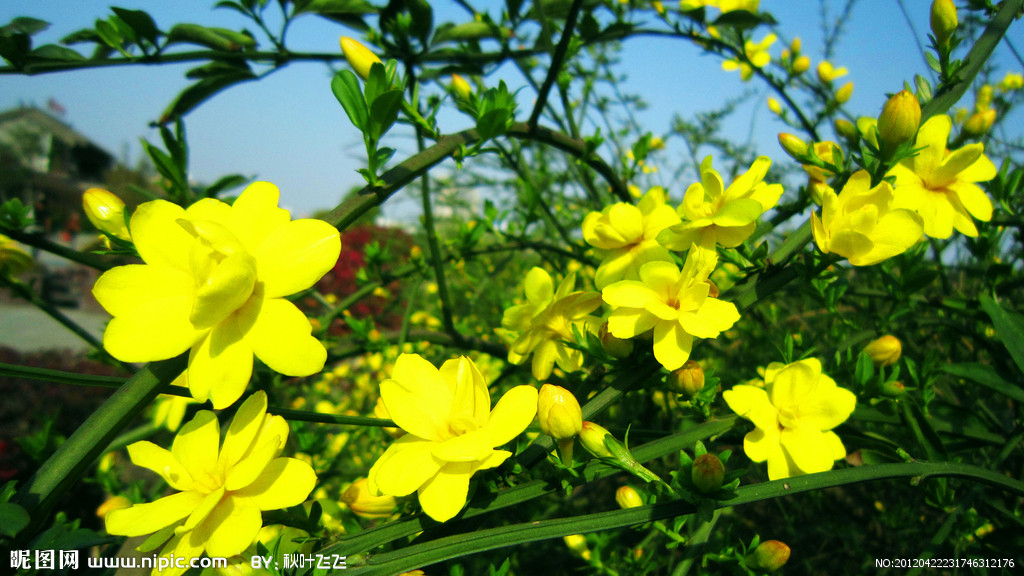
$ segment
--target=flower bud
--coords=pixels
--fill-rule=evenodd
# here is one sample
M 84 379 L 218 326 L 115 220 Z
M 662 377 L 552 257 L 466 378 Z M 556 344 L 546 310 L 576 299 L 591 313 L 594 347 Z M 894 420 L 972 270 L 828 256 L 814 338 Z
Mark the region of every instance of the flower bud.
M 996 118 L 996 111 L 993 107 L 989 109 L 973 113 L 963 124 L 963 130 L 967 133 L 974 136 L 979 136 L 989 131 L 994 123 Z
M 367 478 L 359 478 L 354 482 L 342 493 L 341 500 L 358 516 L 369 519 L 390 517 L 397 509 L 397 503 L 394 496 L 389 495 L 375 496 L 369 492 Z
M 683 366 L 673 372 L 668 376 L 667 381 L 670 389 L 691 398 L 703 389 L 705 382 L 705 378 L 704 373 L 700 365 L 695 360 L 688 360 Z
M 718 298 L 720 294 L 720 290 L 714 282 L 709 279 L 705 282 L 709 285 L 709 290 L 708 297 L 713 298 Z
M 938 45 L 942 46 L 946 45 L 958 26 L 958 20 L 956 7 L 952 0 L 934 0 L 931 6 L 930 19 L 931 30 L 936 39 Z
M 803 55 L 796 58 L 793 62 L 792 69 L 794 74 L 802 74 L 808 70 L 810 66 L 811 62 L 810 57 Z
M 807 154 L 807 143 L 794 135 L 787 133 L 780 133 L 778 136 L 778 141 L 786 153 L 795 159 L 799 161 Z
M 381 63 L 380 58 L 358 41 L 349 37 L 341 37 L 340 41 L 340 45 L 346 59 L 357 75 L 364 80 L 368 78 L 371 68 L 374 63 Z
M 858 140 L 860 136 L 856 126 L 848 120 L 840 118 L 835 120 L 834 127 L 836 134 L 847 140 L 849 142 L 854 143 Z
M 975 98 L 975 106 L 977 111 L 982 111 L 991 107 L 994 89 L 992 85 L 988 84 L 984 84 L 979 89 Z
M 105 501 L 96 509 L 96 516 L 101 519 L 105 519 L 106 515 L 112 511 L 122 509 L 126 509 L 132 507 L 132 502 L 123 496 L 112 496 Z
M 895 336 L 889 335 L 884 335 L 865 346 L 864 351 L 869 356 L 876 367 L 888 366 L 896 363 L 901 355 L 901 343 Z
M 581 534 L 577 534 L 573 535 L 568 535 L 563 537 L 563 540 L 570 551 L 571 551 L 585 559 L 590 559 L 591 553 L 588 548 L 585 537 Z
M 32 257 L 26 252 L 16 243 L 7 236 L 0 234 L 0 277 L 14 277 L 19 275 L 32 268 L 34 263 Z
M 550 384 L 544 384 L 539 391 L 537 416 L 542 432 L 557 440 L 570 439 L 580 433 L 583 424 L 581 407 L 572 393 L 564 388 Z
M 457 74 L 452 74 L 451 83 L 450 87 L 453 93 L 462 99 L 467 100 L 472 96 L 473 90 L 467 81 L 461 76 Z
M 835 98 L 838 103 L 843 104 L 847 102 L 851 98 L 854 86 L 852 82 L 848 82 L 841 87 L 841 88 L 837 90 L 835 94 Z
M 595 457 L 602 458 L 610 458 L 614 457 L 604 442 L 605 437 L 610 436 L 608 430 L 597 424 L 587 421 L 583 421 L 579 435 L 580 441 L 584 448 Z
M 906 90 L 902 90 L 887 101 L 877 122 L 879 144 L 884 154 L 891 155 L 899 145 L 913 140 L 917 133 L 921 117 L 921 109 L 917 99 L 912 93 Z
M 845 75 L 849 72 L 845 67 L 835 68 L 829 61 L 822 61 L 817 68 L 817 74 L 820 81 L 825 84 L 829 84 L 836 79 Z
M 759 544 L 746 558 L 747 564 L 755 569 L 769 572 L 773 572 L 785 565 L 789 558 L 791 552 L 789 547 L 785 543 L 775 540 L 769 540 Z
M 96 228 L 105 234 L 119 238 L 130 242 L 131 237 L 125 222 L 124 216 L 125 204 L 118 196 L 106 190 L 98 188 L 90 188 L 83 193 L 83 208 L 88 219 Z
M 615 496 L 616 503 L 623 509 L 634 508 L 643 506 L 643 500 L 637 491 L 630 486 L 624 485 L 617 489 Z
M 724 476 L 724 466 L 718 456 L 710 453 L 706 453 L 694 459 L 691 470 L 691 478 L 694 485 L 702 494 L 709 494 L 714 492 L 721 488 Z
M 606 321 L 599 330 L 599 336 L 603 348 L 608 355 L 617 359 L 623 359 L 629 356 L 633 350 L 633 342 L 628 339 L 622 339 L 615 336 L 608 332 L 608 324 Z
M 767 97 L 767 103 L 768 107 L 773 113 L 777 115 L 781 115 L 783 111 L 781 105 L 778 100 L 772 97 Z
M 884 394 L 891 397 L 899 397 L 905 394 L 906 390 L 902 382 L 898 381 L 890 381 L 883 384 L 881 388 Z

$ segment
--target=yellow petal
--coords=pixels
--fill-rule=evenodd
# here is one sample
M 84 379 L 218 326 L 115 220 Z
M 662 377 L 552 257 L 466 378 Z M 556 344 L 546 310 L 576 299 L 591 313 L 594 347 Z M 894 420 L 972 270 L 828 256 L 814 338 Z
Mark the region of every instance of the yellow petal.
M 401 354 L 397 360 L 391 378 L 382 381 L 380 385 L 381 396 L 392 419 L 406 432 L 423 439 L 435 441 L 442 441 L 450 435 L 448 418 L 453 402 L 452 391 L 439 372 L 432 364 L 417 354 Z
M 290 221 L 290 215 L 288 211 L 277 207 L 280 194 L 276 186 L 268 182 L 254 182 L 247 187 L 231 206 L 228 225 L 238 238 L 247 248 L 252 253 L 261 245 L 266 237 Z
M 281 439 L 274 437 L 265 442 L 260 446 L 254 447 L 253 451 L 244 458 L 227 469 L 225 473 L 225 489 L 232 491 L 239 490 L 250 485 L 260 477 L 277 454 Z
M 454 517 L 466 503 L 469 481 L 474 471 L 473 463 L 465 462 L 458 462 L 447 464 L 418 490 L 418 499 L 425 513 L 438 522 L 444 522 Z
M 259 277 L 264 284 L 266 298 L 275 298 L 285 296 L 310 288 L 334 267 L 340 254 L 341 242 L 337 229 L 322 220 L 303 219 L 287 223 L 268 235 L 253 253 L 258 263 Z
M 840 459 L 845 458 L 847 454 L 846 450 L 841 440 L 835 432 L 828 431 L 823 433 L 824 440 L 833 461 Z
M 181 207 L 163 200 L 156 200 L 139 205 L 132 216 L 130 224 L 132 239 L 139 254 L 147 264 L 173 267 L 183 272 L 190 273 L 189 259 L 191 248 L 196 240 L 177 221 L 185 217 L 185 212 Z
M 219 459 L 220 467 L 229 468 L 250 452 L 263 423 L 267 405 L 267 394 L 261 390 L 249 396 L 238 408 L 225 435 Z
M 775 375 L 769 391 L 771 403 L 777 408 L 792 407 L 798 406 L 817 386 L 821 373 L 821 366 L 820 361 L 814 358 L 810 358 L 789 364 Z
M 692 347 L 693 336 L 685 332 L 677 322 L 671 322 L 661 321 L 654 326 L 654 356 L 667 370 L 675 370 L 682 366 L 689 358 Z
M 109 534 L 128 536 L 138 536 L 150 534 L 185 518 L 203 502 L 203 496 L 197 492 L 191 491 L 174 494 L 157 500 L 151 503 L 137 504 L 130 508 L 111 511 L 105 518 L 106 528 Z
M 680 270 L 676 265 L 668 261 L 657 261 L 644 264 L 640 270 L 640 278 L 643 283 L 660 298 L 664 295 L 670 294 L 674 292 L 680 279 Z M 636 304 L 631 304 L 632 307 L 640 307 Z
M 643 283 L 638 281 L 628 280 L 623 280 L 607 286 L 602 290 L 602 297 L 605 302 L 614 308 L 624 307 L 635 308 L 644 308 L 646 304 L 649 300 L 657 300 L 659 297 L 655 291 Z
M 744 452 L 751 461 L 756 462 L 763 462 L 780 457 L 784 457 L 780 442 L 780 435 L 777 427 L 767 428 L 769 429 L 756 428 L 744 436 Z
M 448 463 L 463 462 L 474 462 L 486 458 L 492 451 L 491 439 L 486 430 L 477 430 L 472 432 L 451 438 L 443 442 L 435 443 L 432 452 L 433 457 Z
M 680 315 L 679 323 L 686 332 L 694 336 L 702 338 L 716 338 L 721 332 L 729 329 L 741 318 L 736 306 L 732 303 L 719 300 L 715 298 L 707 298 L 696 312 Z
M 934 184 L 943 185 L 956 179 L 960 173 L 978 161 L 983 154 L 984 145 L 980 143 L 975 143 L 963 147 L 946 155 L 941 164 L 931 174 L 929 180 Z
M 181 463 L 197 484 L 203 484 L 206 478 L 213 474 L 218 457 L 220 437 L 218 420 L 212 411 L 203 410 L 197 413 L 195 417 L 181 428 L 173 440 L 171 452 L 177 461 Z
M 739 416 L 753 422 L 759 428 L 767 431 L 778 430 L 777 410 L 771 403 L 765 389 L 756 386 L 746 385 L 736 385 L 730 390 L 723 392 L 723 398 L 729 407 Z
M 405 496 L 417 490 L 441 469 L 444 463 L 433 456 L 434 443 L 408 434 L 395 441 L 375 463 L 368 474 L 368 487 L 372 493 L 396 496 Z
M 718 226 L 708 229 L 708 232 L 714 231 L 717 243 L 726 248 L 732 248 L 737 247 L 753 234 L 756 228 L 756 222 L 751 222 L 743 226 L 729 227 Z M 710 249 L 711 245 L 706 247 Z
M 804 427 L 794 429 L 786 428 L 781 433 L 781 444 L 788 457 L 793 461 L 802 473 L 807 474 L 828 471 L 833 467 L 832 448 L 826 440 L 822 432 Z
M 983 190 L 978 186 L 972 183 L 966 182 L 954 182 L 948 186 L 957 196 L 965 209 L 975 218 L 981 221 L 990 221 L 993 213 L 993 206 L 991 200 Z
M 542 305 L 551 300 L 554 294 L 554 290 L 553 281 L 550 275 L 544 269 L 537 267 L 533 267 L 527 274 L 524 284 L 525 295 L 530 303 L 538 305 Z
M 799 425 L 823 431 L 831 429 L 846 421 L 852 413 L 856 404 L 856 396 L 849 390 L 838 387 L 832 378 L 823 374 L 819 378 L 816 388 L 799 403 Z
M 140 316 L 147 314 L 150 310 L 170 307 L 180 311 L 185 310 L 183 317 L 187 322 L 188 309 L 191 305 L 193 282 L 189 274 L 178 269 L 167 266 L 133 264 L 112 268 L 101 275 L 94 286 L 93 293 L 97 300 L 111 315 L 116 317 L 137 312 Z
M 192 489 L 193 485 L 192 479 L 185 467 L 175 459 L 171 452 L 148 441 L 140 441 L 129 445 L 127 449 L 130 458 L 133 464 L 146 468 L 160 475 L 169 486 L 179 491 L 187 491 Z
M 938 115 L 930 118 L 921 126 L 916 137 L 915 148 L 925 147 L 912 160 L 914 171 L 921 175 L 930 174 L 940 166 L 945 154 L 948 138 L 952 125 L 951 117 L 944 115 Z
M 488 388 L 482 374 L 469 357 L 462 356 L 445 362 L 439 371 L 443 379 L 450 383 L 455 381 L 453 402 L 449 413 L 451 422 L 462 420 L 473 423 L 474 427 L 482 426 L 487 420 L 487 416 L 490 412 L 490 400 Z
M 726 226 L 730 227 L 741 226 L 745 226 L 755 221 L 762 214 L 763 209 L 760 203 L 755 200 L 742 198 L 726 202 L 711 218 L 713 223 L 718 226 Z
M 232 207 L 226 203 L 214 198 L 203 198 L 193 204 L 185 209 L 185 218 L 190 221 L 203 220 L 215 222 L 221 224 L 226 224 Z
M 872 249 L 863 254 L 849 257 L 851 264 L 861 266 L 874 264 L 904 252 L 919 241 L 923 234 L 922 220 L 919 216 L 908 210 L 892 210 L 879 219 L 871 239 L 873 243 Z
M 214 510 L 224 497 L 226 487 L 222 486 L 214 491 L 204 495 L 203 501 L 192 513 L 184 524 L 179 528 L 182 530 L 192 530 L 209 516 Z
M 521 434 L 532 421 L 536 414 L 538 403 L 538 390 L 532 386 L 522 385 L 511 389 L 503 395 L 494 408 L 483 428 L 488 433 L 492 447 L 502 446 Z
M 307 376 L 322 370 L 326 360 L 326 351 L 323 345 L 315 338 L 311 336 L 312 327 L 308 319 L 293 303 L 279 298 L 262 299 L 254 297 L 240 310 L 239 325 L 245 340 L 251 347 L 254 354 L 274 371 L 290 376 Z
M 608 331 L 616 337 L 625 339 L 632 338 L 653 328 L 658 321 L 657 318 L 652 315 L 645 310 L 628 308 L 620 308 L 613 310 L 608 319 Z
M 787 451 L 783 449 L 780 442 L 778 450 L 771 453 L 768 458 L 768 475 L 770 480 L 777 480 L 800 475 L 804 473 L 796 464 Z
M 230 557 L 241 553 L 254 542 L 262 526 L 262 517 L 259 509 L 241 499 L 226 496 L 205 520 L 193 530 L 193 538 L 204 541 L 207 554 L 212 557 Z
M 305 501 L 316 485 L 317 476 L 309 464 L 294 458 L 275 458 L 267 464 L 258 478 L 243 488 L 233 492 L 234 498 L 248 503 L 258 510 L 273 510 L 286 508 L 300 504 Z
M 194 300 L 189 319 L 196 328 L 201 329 L 212 327 L 240 308 L 250 298 L 257 280 L 256 260 L 246 252 L 240 252 L 225 257 L 203 277 L 197 276 Z
M 188 381 L 193 397 L 200 401 L 211 400 L 215 409 L 223 409 L 231 405 L 242 395 L 251 377 L 253 366 L 253 351 L 242 335 L 233 316 L 213 328 L 200 343 L 192 348 L 189 359 Z

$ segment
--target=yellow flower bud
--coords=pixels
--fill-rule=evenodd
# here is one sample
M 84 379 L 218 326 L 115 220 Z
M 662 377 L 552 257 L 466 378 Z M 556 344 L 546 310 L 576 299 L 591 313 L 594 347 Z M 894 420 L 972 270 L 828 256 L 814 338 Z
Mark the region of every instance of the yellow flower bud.
M 822 83 L 829 84 L 840 77 L 844 76 L 849 72 L 845 67 L 835 68 L 829 61 L 822 61 L 817 68 L 817 74 L 819 79 Z
M 996 118 L 996 110 L 991 108 L 986 110 L 976 112 L 967 118 L 963 125 L 964 131 L 971 135 L 978 136 L 984 134 L 990 130 Z
M 796 58 L 793 62 L 792 69 L 794 74 L 801 74 L 807 71 L 810 67 L 811 62 L 809 56 L 803 55 Z
M 884 366 L 888 366 L 896 363 L 900 357 L 901 353 L 901 341 L 894 336 L 890 335 L 884 335 L 865 346 L 864 351 L 871 359 L 875 366 L 879 367 Z
M 652 6 L 659 15 L 665 15 L 666 11 L 661 1 L 656 0 L 652 2 Z
M 612 458 L 613 456 L 604 441 L 605 437 L 610 435 L 608 430 L 597 424 L 587 421 L 583 421 L 579 436 L 581 443 L 586 450 L 596 457 Z
M 609 323 L 605 322 L 601 327 L 598 334 L 603 348 L 608 355 L 617 359 L 623 359 L 629 356 L 633 350 L 633 342 L 628 339 L 621 339 L 609 333 L 607 329 Z
M 767 103 L 769 108 L 774 114 L 778 115 L 782 115 L 782 109 L 781 105 L 778 100 L 772 97 L 767 97 Z
M 789 558 L 791 552 L 789 547 L 785 543 L 775 540 L 769 540 L 759 544 L 754 551 L 749 554 L 746 559 L 748 565 L 758 570 L 762 570 L 768 572 L 773 572 L 785 565 Z
M 982 111 L 991 107 L 991 105 L 993 94 L 993 86 L 988 84 L 984 84 L 979 89 L 975 99 L 975 106 L 977 111 Z
M 584 559 L 589 560 L 591 557 L 591 553 L 588 548 L 585 537 L 579 533 L 574 535 L 568 535 L 563 537 L 563 541 L 570 550 Z
M 537 415 L 541 431 L 557 440 L 570 439 L 581 432 L 583 424 L 581 407 L 572 393 L 564 388 L 550 384 L 545 384 L 541 387 L 538 399 L 538 408 Z
M 834 121 L 834 129 L 837 135 L 838 135 L 850 142 L 856 142 L 860 136 L 856 126 L 848 120 L 840 118 Z
M 956 7 L 952 0 L 934 0 L 931 7 L 930 18 L 930 23 L 932 32 L 940 46 L 946 45 L 958 26 L 958 20 Z
M 358 41 L 349 37 L 341 37 L 340 41 L 340 45 L 346 59 L 357 75 L 364 80 L 368 78 L 371 68 L 374 63 L 381 63 L 380 58 Z
M 104 519 L 109 512 L 121 509 L 126 509 L 132 507 L 132 502 L 123 496 L 112 496 L 105 501 L 96 509 L 96 516 L 102 519 Z
M 1001 92 L 1009 92 L 1018 90 L 1024 87 L 1024 75 L 1017 73 L 1007 72 L 1003 80 L 999 82 L 998 87 Z
M 397 509 L 397 503 L 395 497 L 390 495 L 375 496 L 369 492 L 367 478 L 359 478 L 354 482 L 342 493 L 341 500 L 358 516 L 369 519 L 390 517 Z
M 882 392 L 888 396 L 895 397 L 901 396 L 905 394 L 905 387 L 903 383 L 899 381 L 891 381 L 889 382 L 885 382 L 882 386 Z
M 83 193 L 83 208 L 88 219 L 96 228 L 105 234 L 117 237 L 123 240 L 130 241 L 131 237 L 125 222 L 124 214 L 125 204 L 118 196 L 106 190 L 98 188 L 90 188 Z
M 891 154 L 899 145 L 913 140 L 917 133 L 921 117 L 921 109 L 916 96 L 906 90 L 902 90 L 887 101 L 877 122 L 879 144 L 884 154 Z
M 472 96 L 473 90 L 467 81 L 461 76 L 457 74 L 452 74 L 451 83 L 450 87 L 453 93 L 463 99 L 468 99 Z
M 802 48 L 802 40 L 798 37 L 794 37 L 790 44 L 790 48 L 794 54 L 799 53 Z
M 852 82 L 846 82 L 840 89 L 836 91 L 835 96 L 836 101 L 841 104 L 845 103 L 849 100 L 852 95 L 853 90 L 854 86 Z
M 706 453 L 694 459 L 691 470 L 691 479 L 695 487 L 703 494 L 709 494 L 715 492 L 721 488 L 724 476 L 724 466 L 717 455 Z
M 625 485 L 618 488 L 615 495 L 615 499 L 620 508 L 624 509 L 640 507 L 643 506 L 643 500 L 637 491 L 630 486 Z
M 705 376 L 702 368 L 695 360 L 688 360 L 683 366 L 673 372 L 668 376 L 667 381 L 669 388 L 678 393 L 683 394 L 691 398 L 703 389 L 705 382 Z
M 649 150 L 653 151 L 665 149 L 665 142 L 661 137 L 657 136 L 652 136 L 649 142 Z
M 807 143 L 794 135 L 787 133 L 780 133 L 778 136 L 778 141 L 786 153 L 798 161 L 807 154 Z

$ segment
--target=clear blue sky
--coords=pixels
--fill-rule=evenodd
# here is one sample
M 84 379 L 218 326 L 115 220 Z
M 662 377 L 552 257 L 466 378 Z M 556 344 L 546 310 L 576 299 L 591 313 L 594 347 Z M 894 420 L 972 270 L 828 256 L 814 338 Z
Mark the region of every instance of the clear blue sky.
M 207 182 L 233 172 L 275 182 L 282 190 L 283 203 L 298 215 L 334 205 L 347 190 L 363 181 L 354 171 L 364 155 L 360 136 L 351 126 L 331 92 L 329 71 L 321 64 L 297 62 L 260 81 L 241 84 L 217 95 L 187 117 L 193 179 Z M 51 97 L 68 109 L 64 120 L 120 158 L 126 152 L 133 161 L 139 157 L 138 138 L 159 139 L 148 126 L 187 83 L 183 73 L 192 65 L 150 67 L 135 66 L 36 76 L 0 76 L 0 111 L 24 103 L 44 107 Z M 642 94 L 651 107 L 639 114 L 641 122 L 656 134 L 665 132 L 673 113 L 685 115 L 717 106 L 721 100 L 746 88 L 762 91 L 757 103 L 728 126 L 736 138 L 746 138 L 752 117 L 759 149 L 778 163 L 788 161 L 773 139 L 783 127 L 763 106 L 765 89 L 756 82 L 741 83 L 737 72 L 723 72 L 716 57 L 701 55 L 693 46 L 677 41 L 638 38 L 624 43 L 623 70 L 629 72 L 629 92 Z M 856 88 L 847 108 L 855 114 L 876 116 L 884 100 L 884 93 L 896 91 L 916 73 L 927 74 L 914 38 L 895 0 L 860 0 L 855 6 L 833 61 L 848 68 Z M 52 22 L 52 27 L 35 38 L 35 45 L 52 42 L 109 14 L 110 0 L 6 0 L 0 4 L 0 24 L 22 14 Z M 124 0 L 114 5 L 147 10 L 165 32 L 175 23 L 188 22 L 239 29 L 251 24 L 230 10 L 212 10 L 213 0 L 142 1 Z M 762 0 L 762 9 L 775 14 L 786 39 L 798 35 L 804 40 L 804 51 L 815 64 L 821 59 L 820 3 L 812 0 Z M 289 48 L 298 51 L 338 51 L 338 37 L 353 32 L 313 15 L 296 20 L 289 32 Z M 903 0 L 923 44 L 928 30 L 928 0 Z M 995 60 L 1000 79 L 1006 70 L 1021 72 L 1023 68 L 1006 47 L 999 47 Z M 466 15 L 448 2 L 435 2 L 435 22 L 466 20 Z M 466 119 L 446 115 L 442 131 L 453 132 L 468 127 Z M 400 219 L 411 213 L 413 203 L 399 202 L 385 213 Z M 1016 23 L 1008 35 L 1019 49 L 1024 49 L 1024 24 Z M 666 183 L 676 202 L 690 182 Z M 397 133 L 388 144 L 408 151 L 411 140 Z M 510 74 L 502 74 L 513 88 L 523 85 L 522 79 Z M 505 3 L 476 1 L 474 5 L 500 7 Z M 771 52 L 776 56 L 781 47 L 778 43 Z

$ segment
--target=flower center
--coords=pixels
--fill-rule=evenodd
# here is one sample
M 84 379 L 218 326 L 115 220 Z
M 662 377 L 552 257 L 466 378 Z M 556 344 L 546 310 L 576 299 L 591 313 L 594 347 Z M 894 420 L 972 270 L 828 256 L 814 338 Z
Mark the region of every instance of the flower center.
M 212 328 L 240 308 L 250 298 L 256 286 L 257 277 L 256 262 L 230 230 L 219 224 L 209 221 L 190 221 L 182 219 L 178 222 L 196 238 L 190 256 L 190 265 L 195 283 L 195 291 L 190 320 L 197 329 Z

